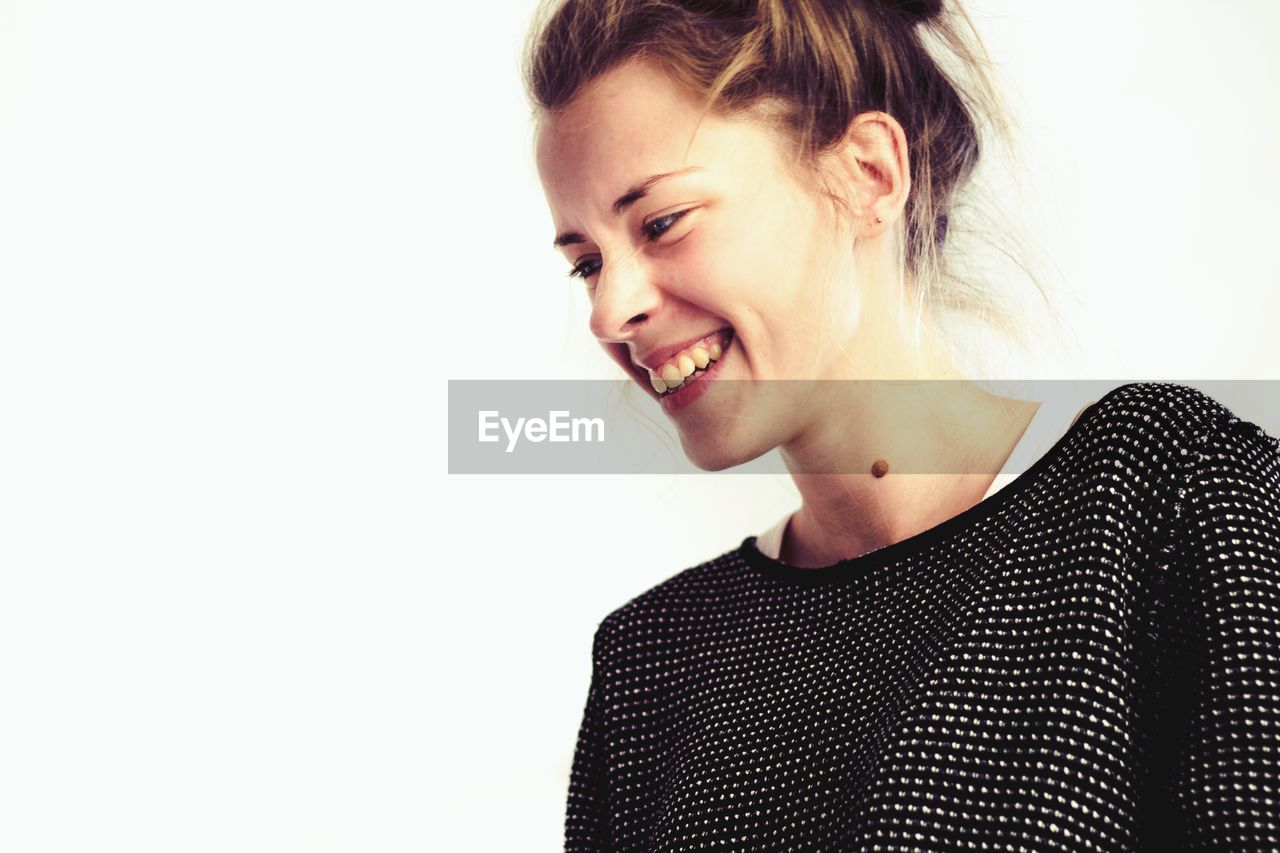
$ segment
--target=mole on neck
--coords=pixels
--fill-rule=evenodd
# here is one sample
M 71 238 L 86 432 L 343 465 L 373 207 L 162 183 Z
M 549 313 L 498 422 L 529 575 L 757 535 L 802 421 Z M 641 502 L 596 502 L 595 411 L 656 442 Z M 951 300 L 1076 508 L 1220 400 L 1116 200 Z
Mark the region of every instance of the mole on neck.
M 894 457 L 895 478 L 888 479 L 890 464 L 885 456 L 873 455 L 869 464 L 861 448 L 850 447 L 850 462 L 861 456 L 849 474 L 792 472 L 802 498 L 802 506 L 791 516 L 780 541 L 779 561 L 803 568 L 821 568 L 913 536 L 981 502 L 1041 404 L 1009 398 L 995 398 L 984 408 L 959 409 L 955 412 L 925 411 L 916 421 L 926 432 L 917 440 L 876 423 L 864 441 Z M 895 442 L 907 451 L 918 447 L 919 461 L 895 452 Z M 869 470 L 875 485 L 864 479 Z M 908 417 L 902 417 L 901 424 L 913 423 Z M 902 476 L 911 472 L 925 476 Z

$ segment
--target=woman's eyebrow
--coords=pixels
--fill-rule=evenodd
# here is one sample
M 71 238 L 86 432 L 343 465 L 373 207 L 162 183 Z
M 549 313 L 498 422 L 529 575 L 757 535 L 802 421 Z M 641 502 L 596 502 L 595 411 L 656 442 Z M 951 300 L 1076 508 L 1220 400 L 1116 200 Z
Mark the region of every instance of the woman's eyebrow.
M 644 197 L 652 186 L 663 179 L 701 170 L 701 166 L 691 166 L 683 169 L 651 176 L 638 183 L 618 198 L 612 205 L 615 214 L 620 215 L 636 202 Z M 587 242 L 585 236 L 578 232 L 568 231 L 557 236 L 553 243 L 553 248 L 558 248 L 562 246 Z

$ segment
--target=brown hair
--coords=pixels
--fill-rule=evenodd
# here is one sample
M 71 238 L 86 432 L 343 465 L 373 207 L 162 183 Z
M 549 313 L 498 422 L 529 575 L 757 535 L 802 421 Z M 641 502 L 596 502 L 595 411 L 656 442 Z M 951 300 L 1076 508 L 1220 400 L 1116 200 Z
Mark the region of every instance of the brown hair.
M 976 316 L 1025 344 L 1029 338 L 1022 318 L 985 283 L 992 270 L 971 265 L 977 253 L 965 248 L 945 252 L 965 220 L 982 221 L 983 213 L 974 205 L 969 216 L 957 218 L 984 149 L 984 131 L 1003 144 L 1012 161 L 1017 159 L 1011 124 L 995 87 L 984 45 L 956 0 L 555 0 L 541 6 L 525 46 L 524 81 L 535 112 L 562 110 L 592 79 L 621 63 L 642 58 L 655 61 L 682 86 L 703 98 L 703 110 L 726 115 L 751 115 L 767 107 L 769 121 L 783 128 L 801 167 L 813 167 L 819 155 L 843 139 L 855 115 L 872 110 L 887 112 L 901 124 L 908 144 L 911 185 L 901 235 L 901 265 L 919 312 L 929 307 Z M 996 247 L 996 257 L 1013 261 L 1045 297 L 1043 281 L 1020 260 L 1018 247 Z M 983 228 L 988 249 L 1007 238 L 1008 227 L 992 233 Z M 930 42 L 951 62 L 949 70 L 931 53 Z M 825 195 L 843 205 L 811 168 Z

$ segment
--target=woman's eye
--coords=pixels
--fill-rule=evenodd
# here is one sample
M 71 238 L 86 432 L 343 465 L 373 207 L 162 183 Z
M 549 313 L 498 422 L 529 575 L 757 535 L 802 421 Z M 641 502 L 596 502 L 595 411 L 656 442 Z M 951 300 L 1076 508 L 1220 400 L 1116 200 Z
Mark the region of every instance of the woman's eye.
M 650 242 L 654 242 L 664 234 L 681 218 L 691 211 L 687 209 L 659 217 L 643 225 L 642 230 L 645 236 Z M 592 258 L 576 265 L 567 273 L 571 277 L 578 277 L 586 280 L 599 271 L 600 265 L 598 259 Z
M 689 210 L 684 210 L 669 214 L 659 217 L 645 224 L 642 229 L 649 240 L 653 241 L 659 238 L 674 225 L 674 223 L 689 212 Z
M 574 266 L 567 274 L 571 277 L 579 277 L 585 279 L 594 274 L 598 269 L 598 265 L 593 267 L 592 264 L 596 263 L 595 259 L 591 259 Z

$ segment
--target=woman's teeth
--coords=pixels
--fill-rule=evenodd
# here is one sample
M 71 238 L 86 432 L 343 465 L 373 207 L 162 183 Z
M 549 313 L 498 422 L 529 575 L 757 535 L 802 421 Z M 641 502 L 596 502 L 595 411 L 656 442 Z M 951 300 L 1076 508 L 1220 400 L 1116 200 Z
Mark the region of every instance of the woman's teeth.
M 713 342 L 706 346 L 698 345 L 679 355 L 676 359 L 663 365 L 659 372 L 650 371 L 650 382 L 655 391 L 660 394 L 679 388 L 690 378 L 707 368 L 710 363 L 719 359 L 723 354 L 723 348 L 719 342 Z

